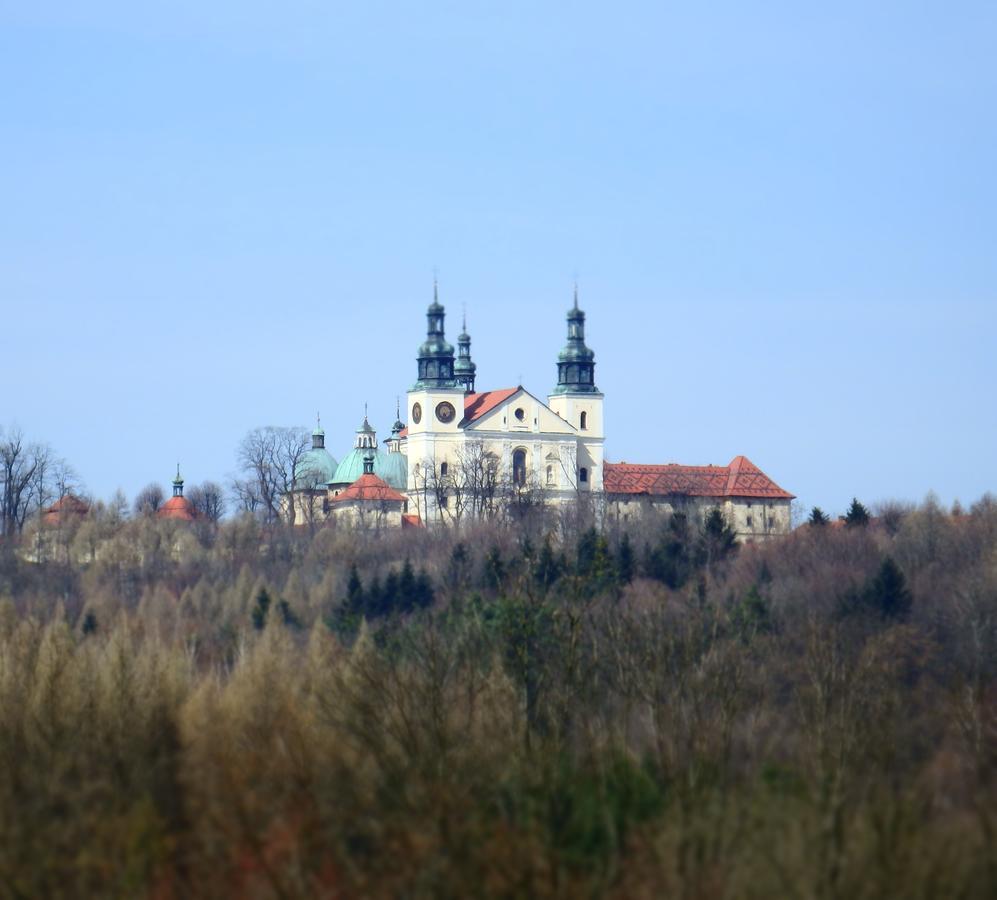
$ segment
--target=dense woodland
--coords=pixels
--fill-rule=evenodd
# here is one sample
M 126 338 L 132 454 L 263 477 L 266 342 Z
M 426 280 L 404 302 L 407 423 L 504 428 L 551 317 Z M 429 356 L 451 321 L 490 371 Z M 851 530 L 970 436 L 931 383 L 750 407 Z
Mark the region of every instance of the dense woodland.
M 219 523 L 177 523 L 96 503 L 87 518 L 48 529 L 42 563 L 23 553 L 40 535 L 30 527 L 0 550 L 0 894 L 7 897 L 611 897 L 990 898 L 997 890 L 997 503 L 986 497 L 967 511 L 889 506 L 869 521 L 857 503 L 847 524 L 815 520 L 782 540 L 739 548 L 718 515 L 699 528 L 679 517 L 649 520 L 630 533 L 535 518 L 474 528 L 363 533 L 266 524 L 248 515 Z

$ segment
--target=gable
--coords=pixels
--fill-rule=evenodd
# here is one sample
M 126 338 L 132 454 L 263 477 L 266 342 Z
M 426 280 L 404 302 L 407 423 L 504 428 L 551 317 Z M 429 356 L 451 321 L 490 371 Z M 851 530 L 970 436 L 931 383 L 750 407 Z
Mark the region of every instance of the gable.
M 562 418 L 547 405 L 520 386 L 512 389 L 505 389 L 469 395 L 465 399 L 465 416 L 461 423 L 461 429 L 476 431 L 507 431 L 512 434 L 519 433 L 529 434 L 537 431 L 547 434 L 576 435 L 577 429 Z M 516 415 L 519 410 L 522 414 L 521 418 Z

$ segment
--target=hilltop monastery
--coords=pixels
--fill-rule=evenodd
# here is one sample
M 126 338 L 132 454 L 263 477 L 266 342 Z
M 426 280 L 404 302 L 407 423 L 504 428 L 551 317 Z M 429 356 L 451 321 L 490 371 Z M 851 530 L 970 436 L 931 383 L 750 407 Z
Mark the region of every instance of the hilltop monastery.
M 366 415 L 350 452 L 338 464 L 325 447 L 325 435 L 320 426 L 313 432 L 312 446 L 297 469 L 293 501 L 296 521 L 334 519 L 344 523 L 394 526 L 458 521 L 484 515 L 506 503 L 590 503 L 603 519 L 631 520 L 651 509 L 682 513 L 700 521 L 711 508 L 719 508 L 742 541 L 760 540 L 789 532 L 791 494 L 782 489 L 745 457 L 737 456 L 726 467 L 616 463 L 604 459 L 604 396 L 595 383 L 595 355 L 585 342 L 585 316 L 576 299 L 567 314 L 567 340 L 556 361 L 557 382 L 544 401 L 521 386 L 479 391 L 466 325 L 457 339 L 457 353 L 445 337 L 445 312 L 434 286 L 434 299 L 427 311 L 427 336 L 417 353 L 417 380 L 407 393 L 405 424 L 398 415 L 382 450 Z

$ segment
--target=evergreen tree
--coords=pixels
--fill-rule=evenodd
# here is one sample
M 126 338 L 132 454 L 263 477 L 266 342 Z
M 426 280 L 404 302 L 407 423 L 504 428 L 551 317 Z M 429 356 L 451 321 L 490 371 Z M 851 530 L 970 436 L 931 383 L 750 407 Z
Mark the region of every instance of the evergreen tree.
M 416 595 L 416 578 L 409 558 L 406 556 L 398 581 L 398 585 L 399 605 L 402 610 L 407 612 L 415 609 L 418 605 L 418 599 Z
M 772 626 L 771 615 L 768 601 L 760 592 L 757 585 L 752 585 L 748 592 L 735 609 L 732 618 L 734 627 L 743 640 L 750 640 L 755 634 L 772 632 Z
M 634 576 L 635 566 L 634 554 L 629 535 L 626 531 L 623 535 L 619 545 L 617 559 L 618 578 L 622 584 L 627 584 L 631 582 Z
M 864 527 L 869 523 L 870 515 L 866 507 L 854 497 L 850 506 L 844 517 L 844 522 L 847 527 Z
M 286 626 L 295 628 L 300 627 L 300 621 L 291 608 L 289 603 L 286 599 L 282 598 L 278 601 L 277 608 L 280 615 L 282 624 Z
M 549 590 L 561 576 L 562 572 L 560 561 L 553 551 L 549 537 L 546 537 L 534 567 L 534 578 L 537 584 L 545 590 Z
M 489 551 L 485 559 L 484 572 L 484 581 L 487 586 L 495 589 L 499 589 L 503 583 L 505 578 L 505 565 L 499 549 L 493 546 Z
M 347 586 L 347 593 L 344 605 L 344 611 L 347 615 L 360 617 L 364 611 L 364 590 L 355 565 L 351 565 Z
M 865 597 L 866 603 L 884 619 L 905 619 L 912 607 L 912 595 L 908 588 L 905 576 L 893 558 L 888 556 L 883 561 L 878 572 L 867 586 Z
M 463 542 L 459 542 L 452 548 L 447 574 L 447 587 L 454 592 L 461 590 L 466 584 L 469 559 L 467 550 Z
M 92 610 L 88 610 L 84 617 L 81 630 L 83 635 L 86 636 L 97 632 L 98 628 L 98 623 L 96 615 Z
M 814 506 L 811 511 L 808 522 L 811 526 L 820 527 L 827 525 L 829 522 L 829 518 L 820 507 Z
M 699 545 L 699 560 L 701 564 L 710 565 L 724 559 L 736 550 L 736 534 L 728 524 L 720 509 L 715 507 L 707 514 L 701 531 Z
M 255 629 L 260 631 L 263 630 L 266 624 L 268 613 L 271 603 L 271 599 L 269 594 L 265 588 L 262 588 L 258 594 L 252 612 L 252 622 Z
M 431 580 L 424 569 L 421 568 L 415 580 L 414 586 L 415 604 L 416 608 L 423 609 L 429 608 L 433 603 L 435 598 Z

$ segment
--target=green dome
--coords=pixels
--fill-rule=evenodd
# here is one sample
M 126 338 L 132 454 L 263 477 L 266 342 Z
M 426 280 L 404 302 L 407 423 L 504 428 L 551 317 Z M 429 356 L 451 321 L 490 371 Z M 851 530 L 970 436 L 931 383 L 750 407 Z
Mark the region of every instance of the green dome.
M 330 482 L 336 484 L 351 484 L 364 474 L 364 455 L 374 454 L 374 473 L 396 490 L 405 490 L 407 486 L 407 463 L 405 455 L 401 453 L 387 453 L 379 449 L 375 450 L 354 448 L 339 464 Z
M 309 489 L 327 484 L 332 481 L 337 470 L 337 462 L 324 447 L 313 447 L 304 454 L 295 470 L 295 487 L 299 489 Z
M 400 452 L 390 452 L 382 455 L 380 459 L 375 459 L 375 473 L 396 490 L 403 491 L 407 489 L 407 456 Z M 379 468 L 379 462 L 384 464 Z

